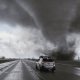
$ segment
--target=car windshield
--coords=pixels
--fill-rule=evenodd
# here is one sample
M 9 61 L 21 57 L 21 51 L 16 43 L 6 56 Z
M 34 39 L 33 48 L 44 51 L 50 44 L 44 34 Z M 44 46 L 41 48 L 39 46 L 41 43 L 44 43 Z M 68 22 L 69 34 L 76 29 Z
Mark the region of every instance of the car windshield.
M 43 61 L 46 62 L 53 62 L 54 60 L 55 59 L 47 58 L 43 58 Z

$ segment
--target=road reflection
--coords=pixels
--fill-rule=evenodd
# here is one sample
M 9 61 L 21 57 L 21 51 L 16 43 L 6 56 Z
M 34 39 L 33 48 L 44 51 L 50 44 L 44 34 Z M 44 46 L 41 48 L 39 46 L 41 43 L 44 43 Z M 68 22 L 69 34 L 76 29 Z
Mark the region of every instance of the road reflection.
M 80 68 L 76 67 L 75 66 L 74 73 L 79 76 L 80 76 Z

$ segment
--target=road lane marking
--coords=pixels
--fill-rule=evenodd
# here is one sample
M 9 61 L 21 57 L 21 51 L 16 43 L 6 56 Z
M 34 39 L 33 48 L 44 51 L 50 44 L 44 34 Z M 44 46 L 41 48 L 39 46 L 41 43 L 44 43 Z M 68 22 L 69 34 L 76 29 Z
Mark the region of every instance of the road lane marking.
M 21 60 L 10 73 L 11 74 L 7 74 L 9 75 L 5 77 L 4 80 L 23 80 L 23 74 L 22 69 L 22 65 Z
M 1 71 L 0 72 L 0 77 L 3 73 L 7 73 L 5 72 L 17 63 L 18 62 L 12 62 L 14 63 L 9 65 Z
M 24 61 L 24 64 L 27 64 L 30 67 L 30 69 L 32 69 L 33 73 L 35 73 L 36 76 L 39 78 L 39 80 L 46 80 L 44 77 L 40 76 L 40 74 L 35 70 L 36 68 L 35 69 L 27 63 L 26 63 L 27 61 Z M 30 63 L 32 63 L 35 64 L 35 62 L 32 61 L 32 62 L 30 61 Z M 28 62 L 29 62 L 29 61 Z
M 70 64 L 62 64 L 62 63 L 56 63 L 56 65 L 68 66 L 70 69 L 69 71 L 63 70 L 66 71 L 67 73 L 70 73 L 76 75 L 76 76 L 80 76 L 80 68 L 71 66 Z M 36 63 L 34 61 L 29 61 L 30 63 Z M 62 70 L 59 70 L 59 71 L 62 71 Z M 71 70 L 71 71 L 70 70 Z M 70 72 L 69 71 L 70 71 Z
M 80 76 L 80 68 L 75 67 L 74 73 L 79 76 Z
M 36 75 L 34 70 L 27 64 L 24 62 L 23 63 L 30 73 L 34 80 L 40 80 L 37 75 Z

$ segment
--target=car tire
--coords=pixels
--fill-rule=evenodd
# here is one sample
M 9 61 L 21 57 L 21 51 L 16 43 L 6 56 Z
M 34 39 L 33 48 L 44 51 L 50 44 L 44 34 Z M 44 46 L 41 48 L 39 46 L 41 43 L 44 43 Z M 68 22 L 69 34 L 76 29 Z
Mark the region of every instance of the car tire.
M 53 67 L 51 71 L 54 72 L 56 70 L 55 66 L 54 69 Z
M 39 65 L 39 70 L 42 71 L 42 67 L 40 66 Z
M 53 69 L 50 71 L 54 72 L 56 70 Z
M 37 64 L 36 66 L 37 71 L 38 69 Z

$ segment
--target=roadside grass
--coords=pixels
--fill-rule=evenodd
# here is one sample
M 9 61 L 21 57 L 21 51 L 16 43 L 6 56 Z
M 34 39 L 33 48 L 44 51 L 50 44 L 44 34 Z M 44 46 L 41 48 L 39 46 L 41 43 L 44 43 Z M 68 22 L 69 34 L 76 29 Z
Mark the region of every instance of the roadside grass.
M 13 59 L 0 59 L 0 64 L 3 63 L 7 62 L 14 61 Z
M 56 63 L 67 64 L 68 64 L 74 67 L 80 67 L 80 61 L 76 61 L 78 60 L 74 61 L 56 61 Z

